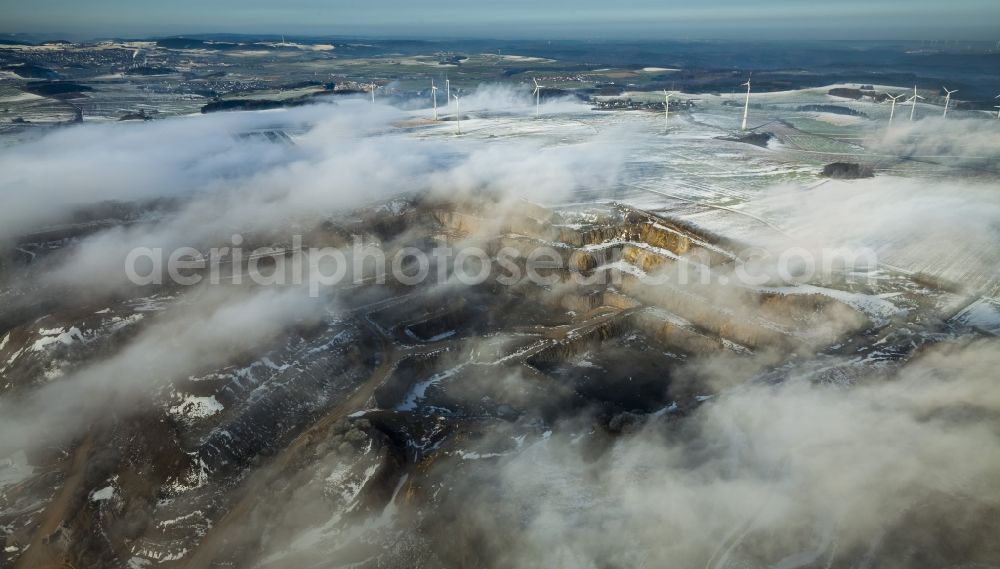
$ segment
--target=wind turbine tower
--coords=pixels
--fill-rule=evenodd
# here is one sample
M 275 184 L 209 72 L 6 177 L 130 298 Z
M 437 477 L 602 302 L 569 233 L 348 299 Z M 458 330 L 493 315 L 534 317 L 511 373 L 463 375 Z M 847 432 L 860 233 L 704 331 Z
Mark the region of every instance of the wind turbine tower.
M 898 99 L 904 96 L 903 94 L 892 96 L 894 95 L 885 94 L 892 101 L 890 111 L 890 115 L 888 124 L 890 127 L 893 119 L 896 103 Z
M 993 107 L 998 108 L 997 118 L 1000 119 L 1000 106 L 995 106 Z M 1000 99 L 1000 95 L 999 95 L 994 98 L 996 99 Z
M 540 89 L 542 88 L 534 77 L 533 80 L 535 87 L 533 93 L 536 98 L 536 114 L 535 112 L 536 119 L 539 115 L 540 109 Z
M 665 120 L 665 130 L 669 130 L 669 105 L 670 97 L 678 93 L 677 91 L 671 91 L 663 90 L 664 98 Z M 745 119 L 744 117 L 744 129 L 745 127 Z
M 747 88 L 744 110 L 742 120 L 741 130 L 747 130 L 747 120 L 748 116 L 749 100 L 751 85 L 752 71 L 746 83 L 740 85 L 748 87 Z
M 431 79 L 431 87 L 433 110 L 433 120 L 436 121 L 438 120 L 437 107 L 437 92 L 438 88 L 434 85 L 434 81 L 435 80 Z
M 906 101 L 911 103 L 910 121 L 914 120 L 916 104 L 918 99 L 924 99 L 924 97 L 917 95 L 917 88 L 915 84 L 914 89 L 914 93 L 912 97 Z
M 461 117 L 459 99 L 458 95 L 454 95 L 453 97 L 455 101 L 456 107 L 457 134 L 460 135 L 462 134 L 461 127 Z
M 372 103 L 374 104 L 375 102 L 375 94 L 376 86 L 374 82 L 371 82 L 370 87 Z
M 451 98 L 450 87 L 450 81 L 447 77 L 446 80 L 446 103 L 450 103 Z
M 949 91 L 947 88 L 943 86 L 944 91 L 946 92 L 946 96 L 944 109 L 943 114 L 943 118 L 947 116 L 948 111 L 950 102 L 950 98 L 953 93 L 958 92 L 958 90 L 953 90 Z

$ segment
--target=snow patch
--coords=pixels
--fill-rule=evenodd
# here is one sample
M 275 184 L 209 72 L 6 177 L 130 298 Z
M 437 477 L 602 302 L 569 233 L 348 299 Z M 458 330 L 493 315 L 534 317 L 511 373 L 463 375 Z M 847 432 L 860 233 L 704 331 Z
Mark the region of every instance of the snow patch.
M 80 330 L 76 327 L 72 327 L 67 330 L 63 328 L 41 329 L 37 332 L 43 337 L 34 342 L 30 349 L 36 352 L 41 352 L 46 350 L 48 346 L 58 343 L 68 346 L 73 344 L 76 341 L 84 342 L 85 340 Z
M 140 313 L 136 313 L 125 317 L 115 316 L 107 321 L 109 331 L 116 331 L 135 323 L 143 319 L 144 315 Z
M 438 383 L 442 380 L 451 377 L 464 367 L 465 363 L 445 371 L 434 375 L 424 381 L 419 382 L 412 387 L 405 400 L 398 406 L 396 410 L 401 411 L 412 411 L 416 409 L 419 401 L 425 397 L 426 390 L 431 386 Z
M 877 326 L 884 325 L 893 317 L 905 311 L 880 296 L 857 293 L 805 284 L 796 286 L 776 287 L 766 287 L 758 289 L 764 292 L 775 292 L 785 294 L 821 294 L 839 301 L 864 314 Z
M 504 453 L 486 453 L 482 454 L 477 452 L 458 451 L 458 455 L 460 456 L 462 460 L 477 460 L 490 458 L 494 458 L 504 456 Z
M 170 413 L 176 416 L 183 416 L 189 418 L 205 418 L 216 414 L 224 410 L 224 406 L 216 400 L 215 396 L 201 397 L 193 396 L 189 395 L 179 404 L 169 409 Z
M 152 561 L 148 559 L 143 558 L 139 557 L 132 557 L 128 563 L 128 569 L 144 569 L 152 565 Z
M 114 490 L 113 486 L 108 486 L 94 492 L 91 496 L 91 501 L 96 502 L 110 500 L 114 495 Z

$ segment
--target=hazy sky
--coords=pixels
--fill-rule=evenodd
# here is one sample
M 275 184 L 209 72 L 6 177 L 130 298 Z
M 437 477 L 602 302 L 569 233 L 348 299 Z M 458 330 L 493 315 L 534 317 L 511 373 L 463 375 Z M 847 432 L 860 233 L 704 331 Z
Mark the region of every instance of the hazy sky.
M 175 0 L 152 2 L 113 0 L 0 0 L 0 31 L 102 35 L 177 34 L 203 32 L 231 32 L 313 34 L 522 38 L 640 38 L 929 39 L 1000 40 L 1000 0 L 639 0 L 375 0 Z

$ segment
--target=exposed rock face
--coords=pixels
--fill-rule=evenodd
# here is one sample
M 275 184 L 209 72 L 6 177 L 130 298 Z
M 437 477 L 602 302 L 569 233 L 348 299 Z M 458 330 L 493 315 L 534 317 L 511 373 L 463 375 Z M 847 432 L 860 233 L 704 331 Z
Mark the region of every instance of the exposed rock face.
M 688 419 L 718 388 L 702 378 L 709 362 L 731 362 L 732 368 L 748 370 L 732 382 L 753 378 L 758 365 L 768 365 L 765 382 L 778 381 L 790 362 L 814 358 L 822 381 L 850 382 L 863 366 L 857 359 L 889 366 L 917 350 L 934 319 L 920 320 L 919 299 L 907 297 L 914 310 L 898 316 L 899 322 L 876 324 L 866 314 L 881 293 L 904 295 L 927 287 L 856 292 L 813 286 L 733 286 L 701 275 L 726 274 L 738 266 L 743 245 L 672 216 L 622 205 L 555 211 L 522 201 L 444 200 L 424 196 L 395 200 L 324 220 L 305 235 L 307 244 L 346 247 L 350 235 L 361 235 L 385 247 L 475 244 L 491 255 L 503 247 L 526 256 L 543 246 L 570 264 L 550 271 L 551 284 L 405 285 L 393 281 L 350 286 L 319 322 L 295 324 L 279 337 L 156 387 L 152 383 L 144 405 L 94 420 L 92 429 L 12 458 L 0 457 L 0 528 L 9 528 L 0 548 L 2 567 L 238 567 L 517 567 L 504 544 L 522 539 L 520 519 L 530 505 L 494 494 L 508 460 L 545 456 L 558 448 L 579 448 L 600 470 L 616 457 L 609 445 L 655 424 L 667 434 L 697 430 Z M 7 402 L 117 354 L 176 312 L 192 293 L 163 287 L 150 296 L 102 299 L 80 307 L 72 297 L 50 306 L 0 304 L 0 395 Z M 23 245 L 42 257 L 73 234 L 64 232 L 37 235 Z M 81 220 L 132 220 L 135 211 L 111 202 Z M 841 566 L 871 553 L 847 548 L 830 553 Z M 545 488 L 588 488 L 582 481 L 545 478 Z M 911 528 L 932 528 L 936 520 L 917 520 L 889 528 L 903 535 Z M 560 425 L 574 429 L 572 447 L 557 443 Z M 636 548 L 656 549 L 660 534 L 641 538 Z M 29 265 L 7 261 L 8 272 L 24 272 Z M 580 283 L 572 272 L 606 278 Z M 489 504 L 490 516 L 480 517 L 476 504 Z M 593 496 L 572 500 L 589 510 Z M 852 356 L 844 366 L 833 363 L 837 354 Z M 653 284 L 640 277 L 651 275 L 669 277 Z M 746 549 L 741 558 L 756 559 L 757 550 Z
M 867 165 L 857 163 L 839 162 L 835 162 L 825 166 L 822 172 L 822 176 L 835 179 L 857 179 L 874 177 L 873 169 Z

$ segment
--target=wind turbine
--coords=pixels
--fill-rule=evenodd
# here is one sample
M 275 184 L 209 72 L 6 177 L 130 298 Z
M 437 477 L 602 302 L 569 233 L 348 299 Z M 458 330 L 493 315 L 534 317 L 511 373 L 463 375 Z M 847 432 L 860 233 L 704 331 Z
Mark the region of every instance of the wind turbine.
M 744 109 L 742 120 L 741 130 L 747 130 L 747 120 L 748 116 L 749 100 L 751 85 L 752 72 L 751 72 L 746 83 L 740 85 L 742 86 L 746 86 L 747 90 Z
M 436 121 L 438 120 L 437 107 L 437 94 L 438 88 L 434 85 L 434 81 L 435 80 L 431 79 L 431 87 L 433 107 L 433 120 Z
M 669 101 L 671 96 L 678 93 L 677 91 L 672 91 L 662 90 L 665 98 L 664 109 L 665 107 L 665 130 L 669 128 Z
M 913 96 L 906 101 L 911 103 L 910 121 L 914 121 L 915 110 L 918 99 L 924 99 L 924 97 L 917 95 L 917 87 L 915 84 L 914 88 L 914 92 Z
M 943 118 L 947 116 L 947 113 L 949 108 L 950 98 L 953 93 L 958 92 L 958 90 L 953 90 L 949 91 L 944 85 L 943 88 L 946 93 L 946 97 L 944 109 L 943 114 Z
M 372 102 L 374 105 L 375 101 L 375 94 L 376 86 L 374 82 L 371 82 L 370 86 L 371 88 L 371 96 Z
M 462 134 L 461 129 L 461 119 L 459 99 L 458 95 L 453 95 L 454 101 L 455 99 L 456 109 L 457 132 L 458 136 Z
M 536 119 L 539 115 L 540 103 L 540 89 L 542 88 L 533 76 L 533 80 L 535 87 L 533 93 L 536 97 L 536 114 L 535 112 Z
M 897 100 L 905 95 L 904 94 L 900 94 L 893 96 L 886 93 L 887 98 L 891 99 L 892 103 L 891 104 L 890 115 L 888 124 L 890 127 L 894 116 L 894 112 Z
M 446 102 L 450 104 L 451 97 L 450 88 L 450 81 L 446 76 Z

